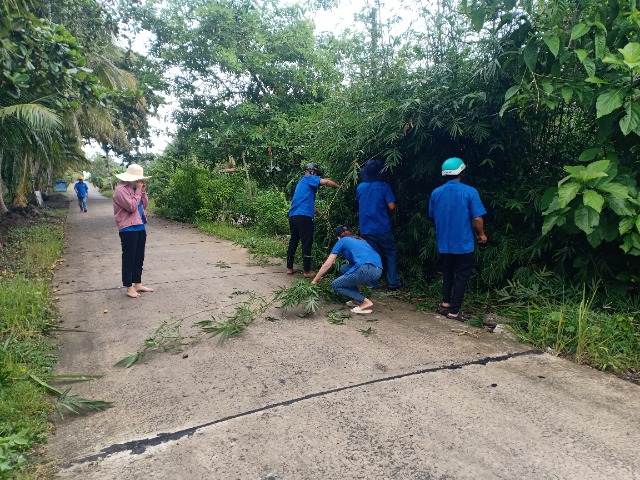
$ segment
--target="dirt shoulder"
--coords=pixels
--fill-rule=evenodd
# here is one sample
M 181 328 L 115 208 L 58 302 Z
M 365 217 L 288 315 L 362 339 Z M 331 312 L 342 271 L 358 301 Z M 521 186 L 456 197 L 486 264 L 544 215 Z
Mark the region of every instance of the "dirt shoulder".
M 84 417 L 72 416 L 56 423 L 56 433 L 50 437 L 49 453 L 57 459 L 60 478 L 104 479 L 177 478 L 303 479 L 350 478 L 523 478 L 628 479 L 640 477 L 639 443 L 640 387 L 471 327 L 464 328 L 477 336 L 457 334 L 461 325 L 389 298 L 380 298 L 374 315 L 347 319 L 344 325 L 329 324 L 325 312 L 342 306 L 331 304 L 308 319 L 274 309 L 266 314 L 277 321 L 258 320 L 239 336 L 222 345 L 209 338 L 178 354 L 158 353 L 126 370 L 113 364 L 138 348 L 161 323 L 186 317 L 181 334 L 187 337 L 198 332 L 191 324 L 229 313 L 247 290 L 268 298 L 279 287 L 290 282 L 282 267 L 254 265 L 245 249 L 204 234 L 188 226 L 154 217 L 149 220 L 144 282 L 157 290 L 138 299 L 126 298 L 120 286 L 120 245 L 109 199 L 89 195 L 88 213 L 77 212 L 71 204 L 65 261 L 55 275 L 62 318 L 67 328 L 79 330 L 60 335 L 60 362 L 56 373 L 103 375 L 99 380 L 73 384 L 73 392 L 88 398 L 114 401 L 114 408 Z M 371 327 L 376 331 L 368 336 L 360 332 Z

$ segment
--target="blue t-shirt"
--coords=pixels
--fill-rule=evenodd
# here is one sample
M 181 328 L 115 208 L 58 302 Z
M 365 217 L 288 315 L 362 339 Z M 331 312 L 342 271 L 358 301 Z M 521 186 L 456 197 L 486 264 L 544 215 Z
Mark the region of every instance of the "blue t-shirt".
M 74 185 L 74 189 L 77 190 L 77 197 L 80 198 L 85 198 L 87 195 L 88 189 L 88 185 L 84 182 L 78 182 Z
M 300 215 L 308 216 L 314 219 L 314 208 L 316 192 L 321 180 L 322 179 L 318 176 L 310 174 L 306 174 L 297 184 L 292 201 L 292 205 L 289 211 L 289 216 Z
M 386 182 L 379 181 L 373 182 L 363 182 L 358 185 L 356 194 L 359 204 L 359 216 L 360 232 L 363 234 L 379 234 L 391 232 L 391 225 L 388 213 L 388 204 L 396 201 L 391 188 Z
M 439 252 L 446 254 L 462 254 L 474 252 L 475 247 L 475 238 L 472 223 L 473 219 L 487 213 L 481 201 L 477 190 L 456 180 L 451 180 L 433 191 L 429 203 L 429 216 L 434 219 L 436 227 L 436 239 Z
M 353 266 L 346 273 L 350 273 L 354 271 L 359 267 L 365 264 L 371 264 L 382 269 L 382 263 L 379 255 L 366 241 L 351 237 L 343 237 L 337 241 L 331 252 L 333 254 L 342 254 Z
M 141 231 L 145 230 L 145 222 L 143 208 L 142 203 L 142 199 L 138 204 L 138 212 L 143 223 L 137 225 L 133 225 L 120 230 L 120 232 L 124 232 Z M 136 189 L 134 187 L 134 193 Z

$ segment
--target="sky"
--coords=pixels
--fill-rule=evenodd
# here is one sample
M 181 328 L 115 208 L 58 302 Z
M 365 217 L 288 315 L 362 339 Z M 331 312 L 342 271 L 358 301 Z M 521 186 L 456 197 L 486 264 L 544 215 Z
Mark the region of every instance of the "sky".
M 331 31 L 337 34 L 353 25 L 354 15 L 371 2 L 367 0 L 340 0 L 339 6 L 331 11 L 318 11 L 313 18 L 316 25 L 316 33 Z M 152 128 L 152 134 L 153 148 L 143 149 L 141 153 L 161 153 L 171 140 L 171 134 L 175 132 L 175 127 L 171 120 L 171 114 L 177 105 L 176 100 L 166 96 L 166 94 L 160 93 L 166 98 L 167 104 L 161 106 L 156 117 L 150 117 L 149 122 Z M 151 39 L 149 32 L 143 32 L 133 41 L 132 48 L 135 52 L 146 55 L 148 51 L 148 44 Z M 94 142 L 82 148 L 87 156 L 91 157 L 97 153 L 102 154 L 101 148 Z

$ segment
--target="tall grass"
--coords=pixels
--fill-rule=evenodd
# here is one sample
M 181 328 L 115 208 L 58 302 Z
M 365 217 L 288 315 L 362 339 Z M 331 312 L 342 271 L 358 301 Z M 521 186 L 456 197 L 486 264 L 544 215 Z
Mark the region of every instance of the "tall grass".
M 29 466 L 25 454 L 32 445 L 44 441 L 49 428 L 47 418 L 51 408 L 45 390 L 28 379 L 31 374 L 44 378 L 51 370 L 57 358 L 51 354 L 52 345 L 45 338 L 52 325 L 53 310 L 50 301 L 52 270 L 61 253 L 63 234 L 62 217 L 59 213 L 36 225 L 12 230 L 9 236 L 9 245 L 3 253 L 2 274 L 0 278 L 0 478 L 28 478 Z
M 550 349 L 558 355 L 569 358 L 578 363 L 589 365 L 602 370 L 608 370 L 618 373 L 627 373 L 629 377 L 637 377 L 637 372 L 640 368 L 640 314 L 633 309 L 612 311 L 602 306 L 596 289 L 589 289 L 584 284 L 581 290 L 568 288 L 563 295 L 532 295 L 532 288 L 512 283 L 510 288 L 501 290 L 503 300 L 508 299 L 511 303 L 506 312 L 508 316 L 514 319 L 513 329 L 520 339 L 543 349 Z M 544 292 L 546 288 L 539 288 L 536 292 Z M 526 298 L 526 305 L 522 304 L 522 297 Z

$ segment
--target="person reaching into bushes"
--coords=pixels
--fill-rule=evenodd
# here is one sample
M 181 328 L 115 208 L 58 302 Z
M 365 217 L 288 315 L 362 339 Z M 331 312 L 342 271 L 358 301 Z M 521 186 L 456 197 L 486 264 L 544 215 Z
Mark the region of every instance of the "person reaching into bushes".
M 145 254 L 146 236 L 146 226 L 147 220 L 145 209 L 148 203 L 148 197 L 146 191 L 146 180 L 152 177 L 145 177 L 141 166 L 132 163 L 124 173 L 115 176 L 122 181 L 115 189 L 112 197 L 115 219 L 119 232 L 122 250 L 122 282 L 126 289 L 126 296 L 133 298 L 141 297 L 140 292 L 153 292 L 152 288 L 144 286 L 141 282 Z
M 464 293 L 473 269 L 475 245 L 474 229 L 478 243 L 483 244 L 487 242 L 482 215 L 486 214 L 486 210 L 481 201 L 477 190 L 462 183 L 463 173 L 466 166 L 460 158 L 454 157 L 446 160 L 442 165 L 442 176 L 446 183 L 433 191 L 429 200 L 429 215 L 435 222 L 437 247 L 443 261 L 443 300 L 436 310 L 455 320 L 464 321 L 461 309 Z
M 346 304 L 352 308 L 351 312 L 358 314 L 367 314 L 372 313 L 373 302 L 359 291 L 359 286 L 365 284 L 371 286 L 377 284 L 382 273 L 382 262 L 379 254 L 363 239 L 354 235 L 350 228 L 345 225 L 340 225 L 333 231 L 338 240 L 331 252 L 315 276 L 311 283 L 316 284 L 331 267 L 340 253 L 350 262 L 340 267 L 340 276 L 332 281 L 332 287 L 335 292 L 353 299 Z
M 294 266 L 294 259 L 298 244 L 302 243 L 303 276 L 308 277 L 313 277 L 315 273 L 311 270 L 311 254 L 313 241 L 314 217 L 317 212 L 315 205 L 316 192 L 319 186 L 327 186 L 339 190 L 339 185 L 331 180 L 321 177 L 319 167 L 312 162 L 305 165 L 305 174 L 298 182 L 294 194 L 289 212 L 290 238 L 287 254 L 287 274 L 291 275 L 295 273 Z
M 391 227 L 390 215 L 396 211 L 396 200 L 389 184 L 383 181 L 382 170 L 385 164 L 381 161 L 373 159 L 367 162 L 361 169 L 359 173 L 363 181 L 358 185 L 356 195 L 359 206 L 359 214 L 360 234 L 380 255 L 384 260 L 389 291 L 399 290 L 400 286 L 397 264 L 397 247 Z

